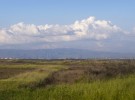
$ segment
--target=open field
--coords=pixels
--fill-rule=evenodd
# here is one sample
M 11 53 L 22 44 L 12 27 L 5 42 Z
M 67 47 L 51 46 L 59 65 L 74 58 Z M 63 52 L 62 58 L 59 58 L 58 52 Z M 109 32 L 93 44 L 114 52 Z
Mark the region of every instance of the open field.
M 135 60 L 0 60 L 0 100 L 135 100 Z

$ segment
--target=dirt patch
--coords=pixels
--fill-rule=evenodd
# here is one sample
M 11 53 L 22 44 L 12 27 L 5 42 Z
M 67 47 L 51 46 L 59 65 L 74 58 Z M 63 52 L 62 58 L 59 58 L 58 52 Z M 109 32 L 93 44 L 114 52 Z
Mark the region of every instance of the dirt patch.
M 6 79 L 12 77 L 21 73 L 22 73 L 34 70 L 34 68 L 0 68 L 0 79 Z

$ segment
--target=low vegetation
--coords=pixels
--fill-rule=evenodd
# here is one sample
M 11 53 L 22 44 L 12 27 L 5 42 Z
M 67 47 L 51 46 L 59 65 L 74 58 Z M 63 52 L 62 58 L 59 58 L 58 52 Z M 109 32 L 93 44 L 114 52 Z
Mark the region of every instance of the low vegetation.
M 135 60 L 0 60 L 0 100 L 135 100 Z

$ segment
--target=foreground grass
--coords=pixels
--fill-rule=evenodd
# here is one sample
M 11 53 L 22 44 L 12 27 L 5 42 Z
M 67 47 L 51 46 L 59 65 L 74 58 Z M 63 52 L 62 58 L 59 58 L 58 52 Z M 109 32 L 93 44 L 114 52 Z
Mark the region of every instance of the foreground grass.
M 49 86 L 45 88 L 30 89 L 30 88 L 15 89 L 9 90 L 1 90 L 0 93 L 0 100 L 135 100 L 135 75 L 131 75 L 121 78 L 116 78 L 111 80 L 105 81 L 98 81 L 91 83 L 81 83 L 60 85 Z
M 0 82 L 0 100 L 135 100 L 135 61 L 133 60 L 107 60 L 109 61 L 103 60 L 80 60 L 74 61 L 66 60 L 58 61 L 26 60 L 10 60 L 4 61 L 6 60 L 0 60 L 0 69 L 2 73 L 0 73 L 1 77 Z M 12 77 L 5 77 L 3 79 L 2 75 L 6 76 L 10 75 Z M 49 79 L 51 83 L 51 84 L 45 81 Z M 12 71 L 15 73 L 10 73 L 10 71 Z M 64 83 L 69 83 L 67 84 Z
M 39 83 L 45 79 L 52 73 L 61 69 L 63 69 L 63 67 L 61 66 L 55 65 L 57 66 L 53 65 L 47 65 L 49 66 L 44 66 L 34 67 L 36 68 L 35 70 L 23 73 L 20 74 L 10 78 L 6 79 L 0 79 L 0 91 L 7 90 L 17 89 L 23 87 L 27 88 L 27 87 L 31 88 L 34 87 Z M 25 67 L 27 66 L 23 67 L 23 68 L 27 68 Z M 27 67 L 29 68 L 28 65 Z

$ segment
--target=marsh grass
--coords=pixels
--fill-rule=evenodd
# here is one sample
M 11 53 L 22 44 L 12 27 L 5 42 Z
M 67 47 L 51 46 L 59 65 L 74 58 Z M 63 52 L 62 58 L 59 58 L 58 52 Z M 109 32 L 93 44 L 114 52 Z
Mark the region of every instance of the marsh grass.
M 10 90 L 0 91 L 0 100 L 134 100 L 135 98 L 135 75 L 130 75 L 123 78 L 117 78 L 107 81 L 96 81 L 90 84 L 88 83 L 76 83 L 71 85 L 71 84 L 56 85 L 50 86 L 46 88 L 38 88 L 33 90 L 33 89 L 26 88 L 20 89 L 14 89 Z
M 6 60 L 8 61 L 0 61 L 0 69 L 5 68 L 18 69 L 16 68 L 25 69 L 30 68 L 34 68 L 34 70 L 29 71 L 20 73 L 6 79 L 0 79 L 0 100 L 135 100 L 135 61 L 133 60 L 74 60 L 50 61 L 46 61 L 40 60 L 42 61 L 28 60 L 30 61 L 20 60 L 11 61 Z M 45 80 L 48 79 L 52 78 L 54 80 L 50 84 L 46 85 Z

